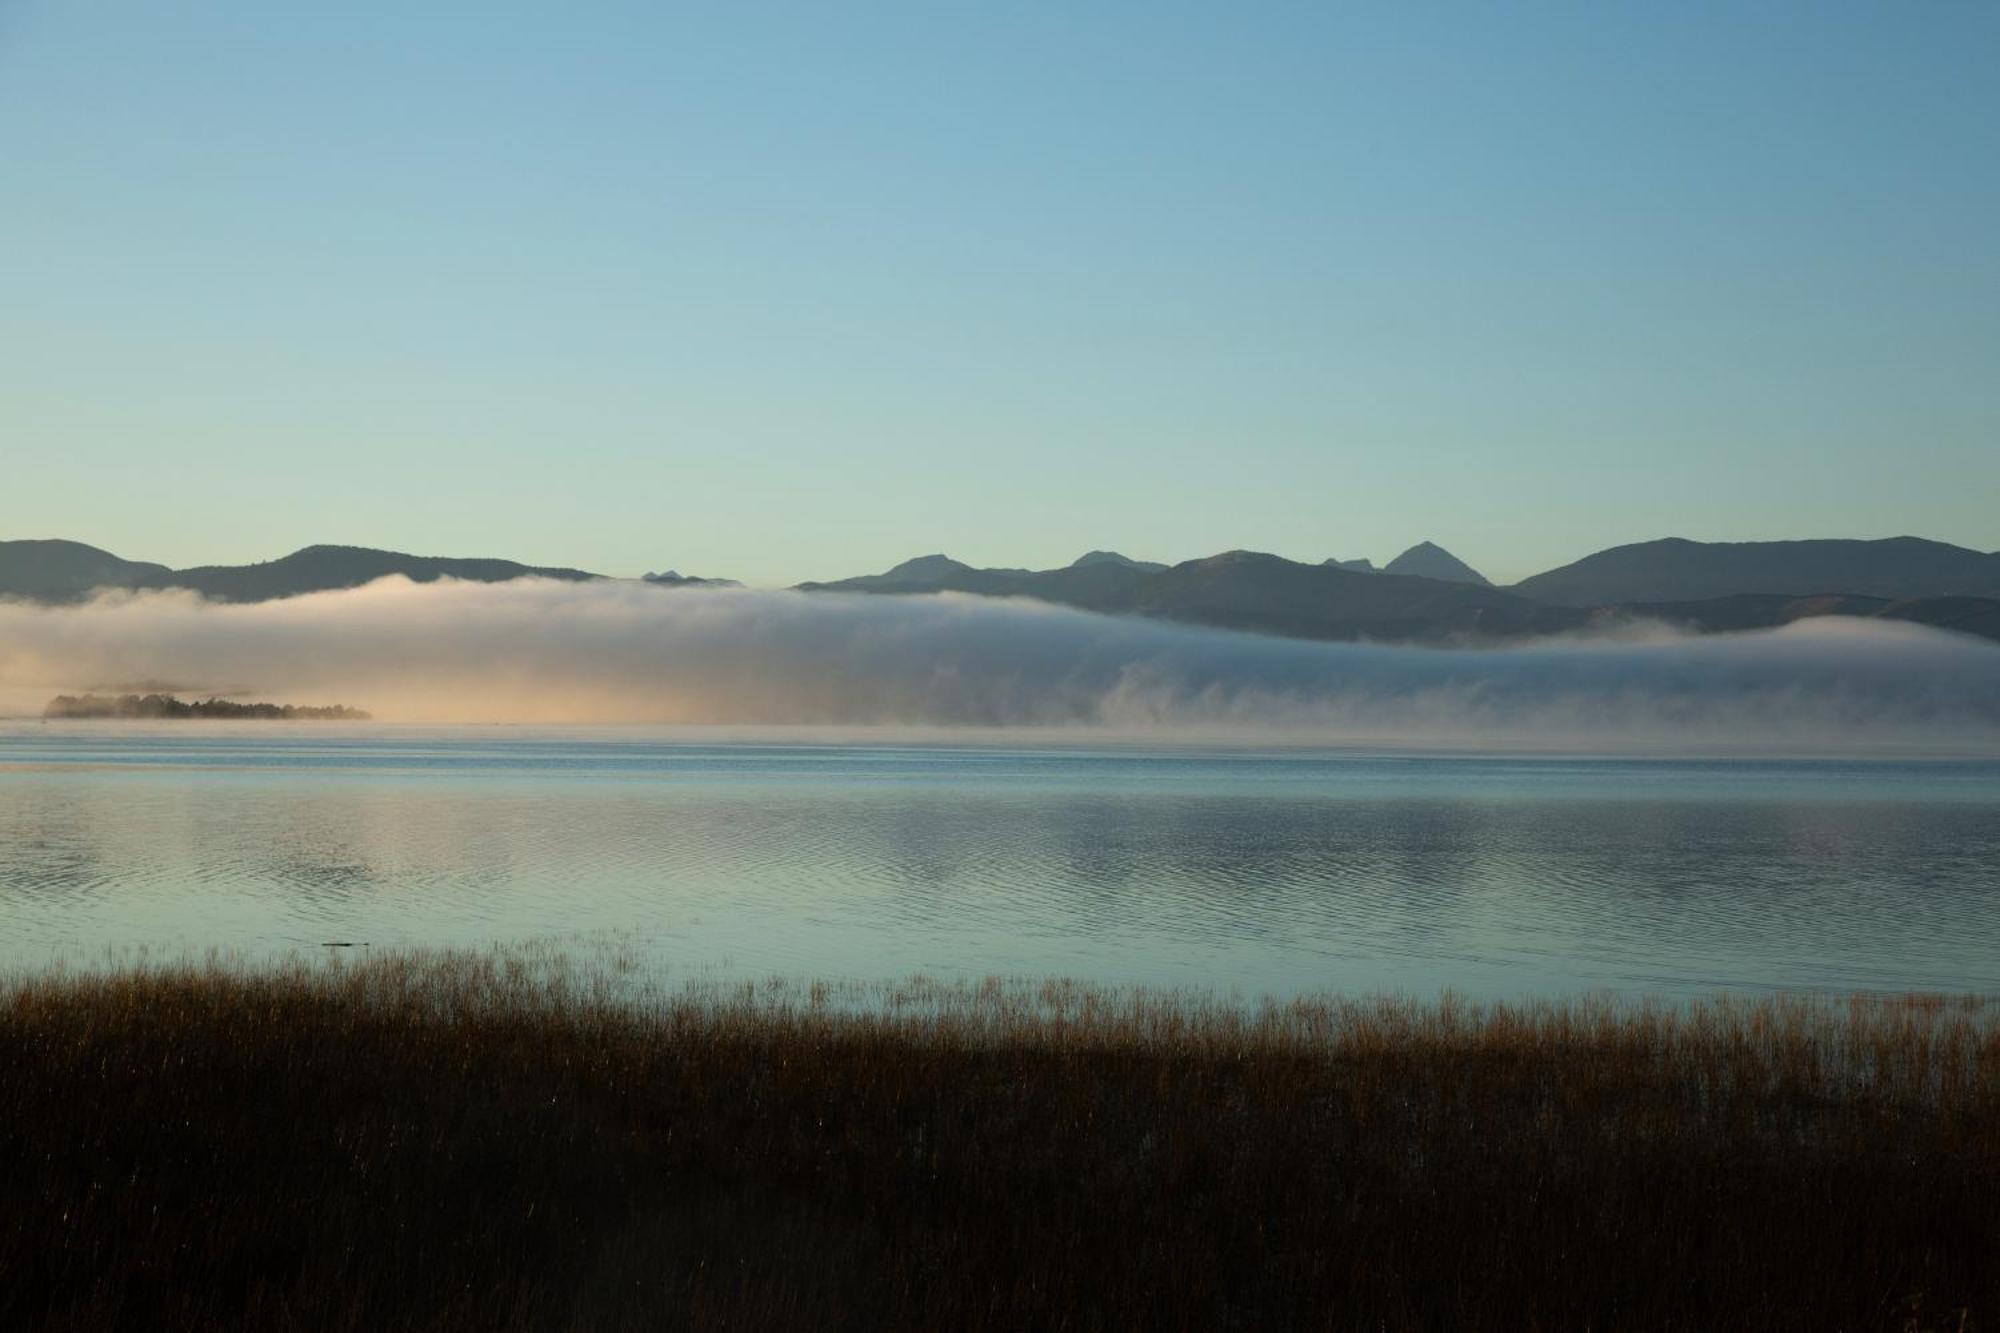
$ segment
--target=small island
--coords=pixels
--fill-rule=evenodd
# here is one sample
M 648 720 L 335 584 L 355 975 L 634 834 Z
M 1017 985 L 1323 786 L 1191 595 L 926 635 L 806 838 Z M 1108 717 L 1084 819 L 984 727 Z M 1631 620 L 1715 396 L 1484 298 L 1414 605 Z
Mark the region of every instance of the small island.
M 322 707 L 233 702 L 217 698 L 189 702 L 170 695 L 154 693 L 144 695 L 130 694 L 118 696 L 87 694 L 79 696 L 59 695 L 45 706 L 44 719 L 145 719 L 182 718 L 369 721 L 372 715 L 363 710 L 336 705 Z

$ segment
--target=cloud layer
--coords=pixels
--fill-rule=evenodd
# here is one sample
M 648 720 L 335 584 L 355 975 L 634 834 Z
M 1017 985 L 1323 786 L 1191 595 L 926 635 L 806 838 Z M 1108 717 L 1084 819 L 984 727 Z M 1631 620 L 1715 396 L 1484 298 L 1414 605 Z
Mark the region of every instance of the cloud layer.
M 957 596 L 885 597 L 744 590 L 669 590 L 629 583 L 415 584 L 392 578 L 363 588 L 252 605 L 213 605 L 179 592 L 108 596 L 80 608 L 0 604 L 0 708 L 33 713 L 56 691 L 146 688 L 361 706 L 392 722 L 665 722 L 766 726 L 1093 727 L 1115 732 L 1359 744 L 1764 752 L 2000 754 L 2000 647 L 1920 627 L 1873 621 L 1818 619 L 1775 631 L 1696 638 L 1660 633 L 1549 641 L 1493 651 L 1301 642 L 1100 616 L 1032 603 Z

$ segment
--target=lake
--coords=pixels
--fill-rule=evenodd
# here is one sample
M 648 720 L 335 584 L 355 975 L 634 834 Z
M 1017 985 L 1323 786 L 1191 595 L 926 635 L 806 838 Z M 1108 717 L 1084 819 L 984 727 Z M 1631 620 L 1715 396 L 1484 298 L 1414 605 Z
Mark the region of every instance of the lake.
M 725 742 L 670 730 L 555 733 L 503 728 L 420 730 L 326 724 L 20 724 L 0 728 L 0 961 L 14 966 L 222 949 L 254 956 L 321 950 L 326 941 L 471 947 L 549 939 L 580 950 L 620 949 L 663 978 L 1051 975 L 1278 996 L 1324 990 L 1507 998 L 1601 992 L 1678 997 L 1728 990 L 2000 990 L 2000 763 L 1680 760 L 1177 750 L 1132 747 Z

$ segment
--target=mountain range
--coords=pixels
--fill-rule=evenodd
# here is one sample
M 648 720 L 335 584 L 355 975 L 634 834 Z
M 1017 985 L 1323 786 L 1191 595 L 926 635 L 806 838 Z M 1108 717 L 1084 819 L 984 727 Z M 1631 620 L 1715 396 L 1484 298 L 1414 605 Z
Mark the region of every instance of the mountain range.
M 1575 612 L 1538 605 L 1479 584 L 1295 562 L 1265 553 L 1233 551 L 1169 566 L 1131 560 L 1112 552 L 1095 552 L 1064 568 L 1040 571 L 974 568 L 940 554 L 909 560 L 882 574 L 799 586 L 804 591 L 888 593 L 947 592 L 1024 597 L 1110 614 L 1129 614 L 1302 638 L 1423 640 L 1465 637 L 1508 637 L 1573 628 L 1584 622 Z
M 1169 565 L 1097 549 L 1057 569 L 977 568 L 940 554 L 916 557 L 879 574 L 798 585 L 800 591 L 902 594 L 943 592 L 1031 598 L 1100 613 L 1134 615 L 1300 638 L 1416 642 L 1498 641 L 1629 621 L 1662 621 L 1700 632 L 1744 631 L 1829 614 L 1912 621 L 2000 640 L 2000 555 L 1909 536 L 1889 539 L 1711 543 L 1666 539 L 1615 547 L 1501 589 L 1434 542 L 1420 542 L 1379 569 L 1363 558 L 1307 564 L 1253 551 L 1232 551 Z M 70 540 L 0 540 L 0 596 L 45 604 L 78 603 L 99 589 L 188 589 L 214 601 L 251 602 L 356 586 L 393 574 L 424 582 L 446 577 L 487 583 L 531 577 L 578 581 L 604 577 L 580 569 L 531 566 L 503 559 L 428 557 L 350 546 L 314 545 L 265 563 L 174 570 Z M 644 583 L 665 588 L 736 587 L 733 581 L 666 573 L 645 575 Z

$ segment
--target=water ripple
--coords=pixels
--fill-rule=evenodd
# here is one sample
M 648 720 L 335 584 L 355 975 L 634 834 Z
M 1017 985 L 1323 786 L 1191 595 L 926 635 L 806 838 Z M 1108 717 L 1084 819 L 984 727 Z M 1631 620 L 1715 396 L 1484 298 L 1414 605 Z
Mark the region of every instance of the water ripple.
M 1968 764 L 1753 764 L 1050 752 L 892 747 L 674 745 L 657 739 L 421 737 L 339 738 L 124 734 L 115 729 L 76 736 L 0 736 L 0 957 L 31 962 L 57 951 L 162 943 L 267 950 L 330 937 L 436 944 L 618 932 L 662 966 L 877 977 L 929 971 L 1047 973 L 1264 991 L 1458 988 L 1481 994 L 1692 991 L 1718 987 L 2000 989 L 2000 766 Z

